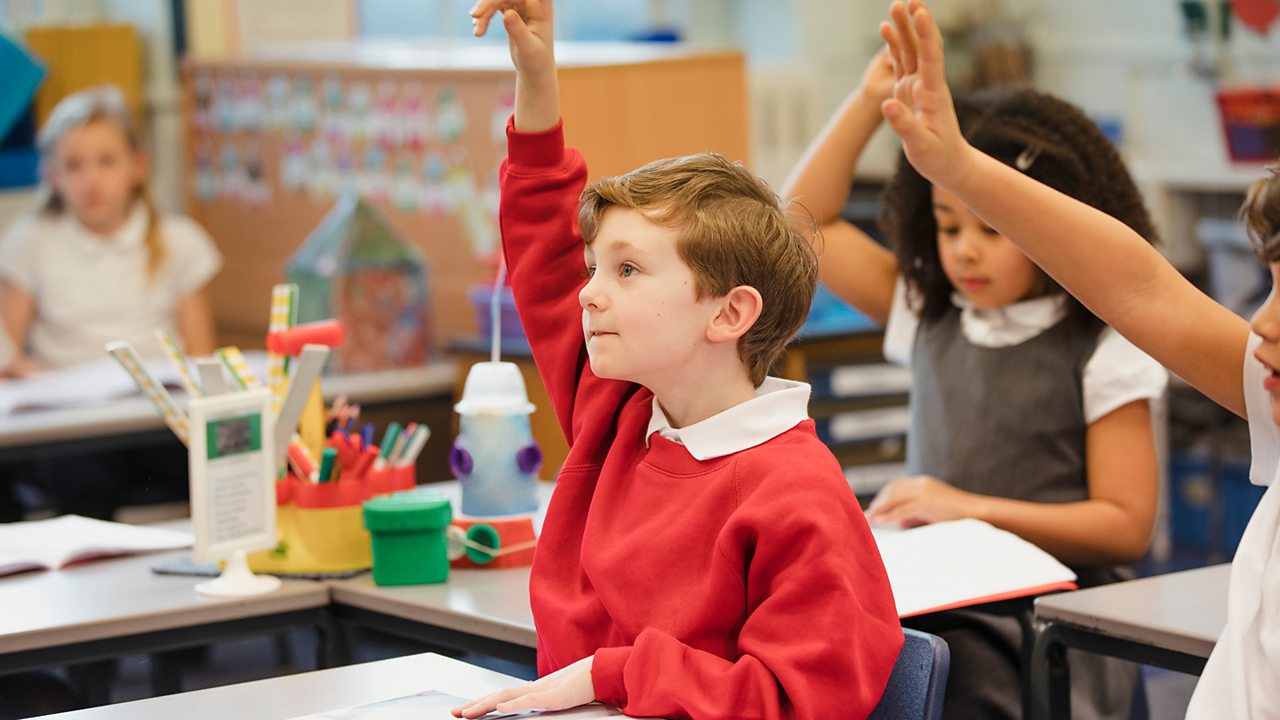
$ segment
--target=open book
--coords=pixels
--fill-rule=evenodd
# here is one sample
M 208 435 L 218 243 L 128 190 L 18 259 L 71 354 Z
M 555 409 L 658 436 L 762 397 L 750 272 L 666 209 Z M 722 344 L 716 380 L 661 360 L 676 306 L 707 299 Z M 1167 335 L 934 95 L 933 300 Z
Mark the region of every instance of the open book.
M 873 532 L 888 574 L 900 618 L 1059 590 L 1076 589 L 1076 574 L 1044 550 L 1014 534 L 974 519 L 960 519 L 904 530 L 874 526 Z
M 193 543 L 192 533 L 109 522 L 72 515 L 65 515 L 54 519 L 4 524 L 0 524 L 0 576 L 33 569 L 56 569 L 95 558 L 188 547 Z
M 31 409 L 81 406 L 104 403 L 117 398 L 139 394 L 133 379 L 114 359 L 105 355 L 101 360 L 61 369 L 43 371 L 21 379 L 0 381 L 0 415 Z M 181 388 L 181 381 L 177 371 L 164 359 L 145 361 L 145 365 L 159 383 L 171 389 Z

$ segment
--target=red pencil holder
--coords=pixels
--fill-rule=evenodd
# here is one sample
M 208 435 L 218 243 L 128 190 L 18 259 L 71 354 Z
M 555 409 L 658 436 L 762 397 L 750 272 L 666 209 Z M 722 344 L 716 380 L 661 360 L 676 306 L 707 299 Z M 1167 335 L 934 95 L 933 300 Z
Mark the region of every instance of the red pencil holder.
M 1221 89 L 1215 93 L 1230 161 L 1239 163 L 1270 162 L 1280 158 L 1280 87 L 1266 88 L 1243 88 Z

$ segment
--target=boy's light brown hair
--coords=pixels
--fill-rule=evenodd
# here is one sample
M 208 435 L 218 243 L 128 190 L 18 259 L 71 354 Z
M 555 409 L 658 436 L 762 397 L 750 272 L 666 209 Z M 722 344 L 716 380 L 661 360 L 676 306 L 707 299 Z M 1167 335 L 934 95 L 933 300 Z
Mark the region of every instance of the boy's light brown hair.
M 785 347 L 804 323 L 817 285 L 817 259 L 807 238 L 789 221 L 777 195 L 764 182 L 741 165 L 714 153 L 704 153 L 655 161 L 624 175 L 602 179 L 585 188 L 580 200 L 579 225 L 585 244 L 592 245 L 605 211 L 615 206 L 637 210 L 651 222 L 680 231 L 677 252 L 695 275 L 697 298 L 725 296 L 733 287 L 746 285 L 757 289 L 763 300 L 761 314 L 752 327 L 738 340 L 738 351 L 754 385 L 759 386 Z

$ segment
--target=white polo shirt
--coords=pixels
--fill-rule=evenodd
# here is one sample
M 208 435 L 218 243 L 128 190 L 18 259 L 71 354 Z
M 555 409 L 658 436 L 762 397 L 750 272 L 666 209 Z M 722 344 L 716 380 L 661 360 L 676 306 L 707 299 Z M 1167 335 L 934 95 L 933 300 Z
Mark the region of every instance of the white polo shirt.
M 1229 583 L 1227 622 L 1198 683 L 1188 708 L 1187 718 L 1199 720 L 1243 720 L 1247 718 L 1280 718 L 1280 494 L 1275 481 L 1280 463 L 1280 432 L 1272 418 L 1270 395 L 1261 385 L 1267 373 L 1253 355 L 1262 338 L 1251 333 L 1244 357 L 1244 393 L 1251 437 L 1252 461 L 1250 476 L 1252 483 L 1268 487 L 1250 519 L 1233 559 Z
M 0 277 L 29 291 L 35 297 L 35 314 L 26 342 L 31 359 L 53 367 L 63 367 L 104 358 L 104 345 L 115 340 L 129 340 L 143 356 L 159 355 L 162 351 L 153 331 L 161 327 L 177 339 L 176 310 L 181 301 L 208 283 L 221 266 L 221 257 L 206 232 L 192 220 L 178 216 L 161 217 L 159 223 L 167 255 L 153 278 L 147 278 L 147 210 L 138 202 L 121 228 L 107 236 L 91 232 L 67 213 L 58 216 L 36 215 L 16 222 L 0 240 Z
M 754 397 L 697 423 L 679 429 L 673 428 L 655 396 L 652 402 L 652 416 L 644 438 L 647 446 L 653 433 L 657 432 L 664 438 L 683 445 L 696 460 L 703 461 L 739 452 L 763 443 L 789 430 L 808 418 L 807 408 L 811 390 L 807 383 L 768 377 L 756 390 Z

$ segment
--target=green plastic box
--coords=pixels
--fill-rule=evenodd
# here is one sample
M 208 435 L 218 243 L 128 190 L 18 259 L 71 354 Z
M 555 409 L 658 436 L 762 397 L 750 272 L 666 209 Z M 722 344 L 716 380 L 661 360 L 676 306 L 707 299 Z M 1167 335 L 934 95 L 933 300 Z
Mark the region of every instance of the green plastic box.
M 452 512 L 449 500 L 433 490 L 415 489 L 372 499 L 363 504 L 364 524 L 371 534 L 373 563 L 372 574 L 375 583 L 380 586 L 440 583 L 448 580 L 449 564 L 445 531 L 452 522 Z

